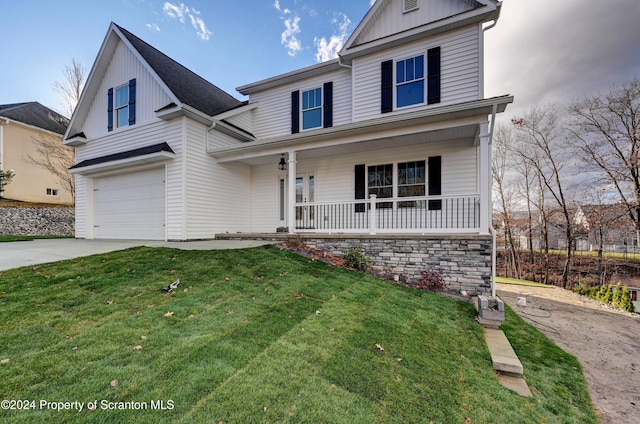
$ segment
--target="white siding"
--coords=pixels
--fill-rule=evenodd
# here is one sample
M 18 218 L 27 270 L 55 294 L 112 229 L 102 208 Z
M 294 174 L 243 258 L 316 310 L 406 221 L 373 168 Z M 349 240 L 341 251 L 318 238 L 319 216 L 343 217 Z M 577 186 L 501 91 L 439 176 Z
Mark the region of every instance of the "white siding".
M 257 102 L 258 106 L 253 115 L 253 122 L 254 134 L 259 138 L 267 138 L 291 134 L 291 92 L 298 90 L 302 91 L 320 87 L 325 83 L 333 81 L 333 125 L 335 126 L 351 122 L 351 85 L 350 70 L 346 69 L 338 71 L 304 81 L 285 85 L 251 95 L 251 103 Z
M 355 46 L 361 44 L 372 41 L 401 32 L 460 13 L 470 10 L 470 7 L 459 1 L 443 0 L 418 0 L 419 9 L 408 13 L 403 13 L 403 1 L 393 1 L 386 3 L 386 7 L 381 7 L 377 14 L 362 31 L 355 42 Z
M 216 232 L 228 232 L 249 231 L 250 189 L 250 167 L 239 163 L 227 164 L 218 164 L 215 159 L 205 153 L 207 127 L 193 121 L 185 121 L 187 148 L 188 152 L 185 165 L 186 173 L 186 239 L 213 238 Z
M 433 105 L 423 105 L 412 108 L 405 108 L 391 114 L 399 114 L 421 108 L 430 108 L 467 101 L 480 99 L 480 59 L 479 30 L 477 26 L 472 26 L 464 29 L 436 37 L 425 41 L 415 42 L 397 49 L 383 51 L 354 61 L 353 65 L 355 101 L 354 108 L 354 122 L 380 117 L 381 90 L 380 83 L 380 67 L 383 60 L 402 59 L 422 54 L 426 54 L 428 49 L 441 46 L 441 102 Z
M 315 202 L 348 201 L 354 199 L 354 166 L 358 164 L 374 165 L 398 163 L 419 160 L 426 160 L 431 156 L 442 156 L 442 194 L 446 196 L 477 194 L 477 151 L 467 142 L 448 142 L 373 151 L 352 155 L 330 156 L 309 160 L 299 160 L 297 164 L 297 173 L 309 173 L 315 176 Z M 252 184 L 252 230 L 258 232 L 273 232 L 277 226 L 278 196 L 278 172 L 273 165 L 253 167 Z M 397 173 L 394 169 L 394 179 L 397 179 Z
M 245 130 L 249 132 L 253 132 L 253 128 L 252 111 L 246 111 L 246 112 L 233 116 L 225 120 L 226 121 Z
M 75 212 L 75 238 L 88 238 L 87 229 L 87 206 L 86 183 L 86 177 L 77 174 L 76 179 Z
M 107 92 L 109 88 L 115 88 L 128 83 L 130 79 L 136 78 L 136 126 L 140 126 L 157 120 L 154 111 L 163 107 L 171 102 L 170 98 L 138 59 L 120 40 L 104 78 L 101 83 L 96 96 L 93 101 L 86 119 L 82 126 L 82 130 L 89 140 L 107 135 Z M 114 127 L 113 133 L 127 131 L 128 127 L 118 129 Z

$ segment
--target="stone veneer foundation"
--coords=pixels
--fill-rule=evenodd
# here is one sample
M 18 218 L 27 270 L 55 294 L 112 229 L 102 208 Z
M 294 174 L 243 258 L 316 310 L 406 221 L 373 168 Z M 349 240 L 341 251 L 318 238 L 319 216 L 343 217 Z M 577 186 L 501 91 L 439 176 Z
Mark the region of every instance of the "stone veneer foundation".
M 352 235 L 338 234 L 330 235 L 308 234 L 245 234 L 216 234 L 217 239 L 239 239 L 246 238 L 277 241 L 294 241 L 299 242 L 313 249 L 325 251 L 339 257 L 344 252 L 354 246 L 360 247 L 366 256 L 372 259 L 372 266 L 392 277 L 397 276 L 401 281 L 418 282 L 421 271 L 430 267 L 443 269 L 448 289 L 459 291 L 465 290 L 469 295 L 487 294 L 491 291 L 490 281 L 491 269 L 491 235 L 431 235 L 427 236 L 401 235 Z

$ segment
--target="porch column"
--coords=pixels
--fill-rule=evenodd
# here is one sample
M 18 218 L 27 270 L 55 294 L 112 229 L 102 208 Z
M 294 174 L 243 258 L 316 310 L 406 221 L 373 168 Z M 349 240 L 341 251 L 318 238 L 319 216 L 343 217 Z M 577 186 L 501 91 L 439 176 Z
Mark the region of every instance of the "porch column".
M 480 206 L 480 234 L 489 234 L 489 229 L 491 224 L 492 212 L 492 180 L 491 167 L 492 163 L 490 141 L 489 122 L 480 123 L 479 146 L 479 184 Z
M 295 233 L 295 206 L 294 206 L 296 198 L 296 182 L 297 170 L 296 165 L 297 163 L 295 150 L 288 152 L 288 183 L 287 225 L 289 234 Z

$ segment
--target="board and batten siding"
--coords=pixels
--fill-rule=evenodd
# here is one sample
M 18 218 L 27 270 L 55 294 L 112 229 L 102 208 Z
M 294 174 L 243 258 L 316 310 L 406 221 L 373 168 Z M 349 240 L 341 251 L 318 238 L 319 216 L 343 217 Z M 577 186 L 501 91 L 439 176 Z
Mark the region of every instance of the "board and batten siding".
M 395 60 L 408 58 L 422 54 L 426 54 L 428 49 L 441 46 L 441 102 L 433 105 L 419 105 L 398 110 L 385 115 L 401 114 L 412 110 L 434 108 L 456 103 L 481 99 L 481 80 L 480 40 L 481 32 L 479 26 L 474 25 L 436 37 L 421 41 L 408 44 L 400 48 L 385 50 L 372 55 L 354 59 L 353 64 L 354 98 L 353 117 L 354 122 L 378 118 L 382 115 L 380 108 L 381 99 L 380 72 L 381 63 L 386 60 Z
M 258 103 L 258 107 L 253 113 L 253 123 L 254 135 L 259 138 L 269 138 L 291 134 L 291 92 L 298 90 L 303 91 L 321 87 L 327 82 L 333 82 L 333 126 L 351 123 L 351 74 L 347 68 L 343 70 L 331 72 L 324 75 L 306 80 L 284 85 L 279 87 L 252 94 L 250 98 L 250 103 Z
M 297 174 L 315 175 L 315 202 L 350 201 L 355 199 L 354 189 L 355 183 L 354 166 L 358 164 L 375 165 L 394 164 L 394 190 L 397 186 L 397 177 L 396 167 L 397 163 L 421 160 L 427 161 L 430 156 L 442 156 L 442 196 L 449 196 L 477 194 L 478 186 L 477 149 L 471 146 L 469 141 L 449 141 L 364 152 L 351 155 L 328 156 L 305 160 L 298 160 L 297 165 Z M 278 172 L 273 165 L 254 166 L 252 177 L 252 232 L 273 232 L 278 225 L 278 186 L 279 176 L 286 178 L 284 174 Z
M 355 45 L 359 45 L 386 37 L 390 34 L 396 34 L 424 25 L 425 22 L 434 22 L 469 10 L 472 8 L 460 1 L 440 0 L 418 1 L 419 8 L 408 13 L 403 13 L 403 1 L 396 1 L 390 2 L 386 5 L 386 10 L 380 9 L 371 22 L 376 24 L 365 28 L 355 41 Z
M 250 189 L 250 179 L 251 171 L 250 167 L 241 163 L 219 164 L 215 159 L 204 153 L 207 142 L 207 127 L 192 120 L 185 120 L 185 129 L 187 152 L 185 164 L 186 176 L 186 204 L 185 208 L 186 218 L 186 239 L 212 239 L 217 232 L 228 232 L 249 231 Z
M 101 83 L 95 98 L 90 106 L 90 110 L 82 127 L 87 139 L 93 139 L 107 135 L 107 92 L 109 88 L 116 88 L 127 83 L 132 79 L 136 79 L 136 126 L 144 125 L 151 122 L 159 120 L 156 116 L 154 111 L 164 107 L 172 101 L 162 87 L 152 76 L 142 63 L 123 43 L 119 41 L 110 65 Z M 112 133 L 127 131 L 130 127 L 118 128 L 114 127 Z

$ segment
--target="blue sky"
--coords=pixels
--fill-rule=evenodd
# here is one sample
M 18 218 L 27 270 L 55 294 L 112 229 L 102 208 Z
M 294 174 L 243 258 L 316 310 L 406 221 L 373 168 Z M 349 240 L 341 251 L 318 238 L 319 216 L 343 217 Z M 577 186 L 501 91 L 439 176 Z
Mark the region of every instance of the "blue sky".
M 236 87 L 307 66 L 332 57 L 369 9 L 372 0 L 111 0 L 0 0 L 0 37 L 3 41 L 4 59 L 0 68 L 0 104 L 35 101 L 59 111 L 63 110 L 60 97 L 51 87 L 52 82 L 63 82 L 62 70 L 74 58 L 90 70 L 111 21 L 115 22 L 190 69 L 236 97 L 243 100 Z M 636 21 L 640 13 L 640 0 L 625 0 L 590 2 L 586 7 L 584 0 L 504 0 L 502 13 L 497 26 L 487 32 L 485 40 L 485 97 L 512 93 L 517 101 L 506 111 L 509 117 L 528 107 L 554 102 L 566 103 L 640 75 L 640 28 Z

